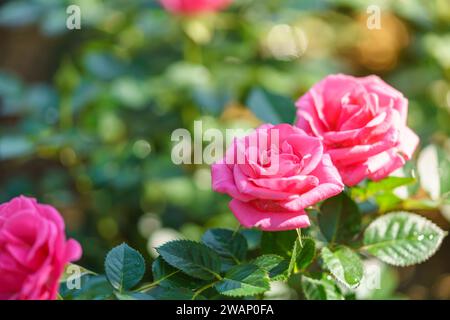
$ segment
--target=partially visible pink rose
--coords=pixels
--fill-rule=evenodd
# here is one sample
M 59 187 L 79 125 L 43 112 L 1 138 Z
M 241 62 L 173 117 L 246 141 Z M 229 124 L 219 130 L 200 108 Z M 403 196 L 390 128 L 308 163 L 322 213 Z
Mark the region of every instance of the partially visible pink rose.
M 356 185 L 364 179 L 380 180 L 404 165 L 406 161 L 410 159 L 419 142 L 419 138 L 407 125 L 408 101 L 403 95 L 376 76 L 371 76 L 360 78 L 343 75 L 331 75 L 319 82 L 297 101 L 298 113 L 297 126 L 308 133 L 321 138 L 327 153 L 329 153 L 343 180 L 344 184 L 351 186 Z
M 252 134 L 240 139 L 235 139 L 223 159 L 212 165 L 212 186 L 214 191 L 228 194 L 233 198 L 230 203 L 230 209 L 242 225 L 246 227 L 256 227 L 266 231 L 277 231 L 308 227 L 311 223 L 304 209 L 341 192 L 344 186 L 338 173 L 331 161 L 329 155 L 323 153 L 323 148 L 320 139 L 309 136 L 302 130 L 286 124 L 274 125 L 264 125 L 255 130 Z
M 56 298 L 59 285 L 59 280 L 67 263 L 79 259 L 82 251 L 79 243 L 74 240 L 66 240 L 64 222 L 59 213 L 51 206 L 37 203 L 35 199 L 21 196 L 15 198 L 8 202 L 0 205 L 0 300 L 48 300 Z
M 186 15 L 190 15 L 208 12 L 212 12 L 217 11 L 223 9 L 229 5 L 233 0 L 159 0 L 165 9 L 173 13 L 177 14 Z

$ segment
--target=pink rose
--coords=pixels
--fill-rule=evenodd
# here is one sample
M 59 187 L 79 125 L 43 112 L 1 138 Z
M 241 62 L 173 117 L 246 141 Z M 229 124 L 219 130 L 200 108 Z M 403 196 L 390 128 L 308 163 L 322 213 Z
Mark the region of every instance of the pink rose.
M 224 158 L 212 165 L 212 186 L 214 191 L 228 194 L 233 198 L 230 204 L 230 209 L 242 225 L 246 227 L 257 227 L 266 231 L 277 231 L 308 227 L 311 223 L 304 209 L 341 192 L 344 186 L 336 169 L 333 165 L 328 155 L 323 153 L 323 147 L 320 139 L 308 135 L 302 130 L 286 124 L 274 125 L 264 125 L 255 130 L 252 134 L 240 139 L 235 139 Z
M 71 261 L 79 259 L 81 255 L 81 246 L 74 240 L 66 240 L 64 222 L 59 213 L 51 206 L 38 204 L 35 199 L 21 196 L 15 198 L 8 202 L 0 205 L 0 300 L 10 299 L 15 300 L 47 300 L 56 298 L 60 278 L 66 264 Z
M 188 15 L 196 14 L 200 13 L 217 11 L 223 9 L 229 5 L 233 0 L 159 0 L 165 9 L 175 14 Z
M 358 184 L 365 178 L 380 180 L 398 168 L 402 167 L 411 157 L 419 142 L 417 135 L 406 126 L 408 107 L 408 101 L 403 95 L 376 76 L 371 76 L 360 78 L 343 75 L 332 75 L 327 77 L 314 86 L 303 96 L 297 101 L 298 113 L 297 126 L 308 133 L 321 138 L 326 152 L 329 153 L 345 184 L 351 186 Z

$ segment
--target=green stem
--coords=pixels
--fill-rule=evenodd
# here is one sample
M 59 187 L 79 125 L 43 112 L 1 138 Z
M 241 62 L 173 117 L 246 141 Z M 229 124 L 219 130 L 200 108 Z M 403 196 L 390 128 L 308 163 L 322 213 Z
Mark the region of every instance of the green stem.
M 220 281 L 215 281 L 197 290 L 194 294 L 192 298 L 192 300 L 195 300 L 197 297 L 199 295 L 204 291 L 210 288 L 215 285 L 215 284 Z
M 301 233 L 301 228 L 297 228 L 299 229 L 296 229 L 298 236 L 299 243 L 301 248 L 303 248 L 302 238 Z
M 146 284 L 133 291 L 137 292 L 143 292 L 148 290 L 158 285 L 159 283 L 180 272 L 180 270 L 177 270 L 173 272 L 162 278 L 151 283 Z

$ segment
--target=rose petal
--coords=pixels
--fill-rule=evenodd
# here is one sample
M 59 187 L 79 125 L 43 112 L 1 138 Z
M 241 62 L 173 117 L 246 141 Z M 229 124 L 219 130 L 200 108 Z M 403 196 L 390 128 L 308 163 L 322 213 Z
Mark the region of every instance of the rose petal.
M 292 212 L 265 212 L 257 210 L 250 204 L 235 199 L 230 202 L 230 208 L 231 210 L 242 225 L 248 228 L 255 227 L 265 231 L 278 231 L 289 230 L 308 227 L 310 225 L 309 218 L 303 210 Z

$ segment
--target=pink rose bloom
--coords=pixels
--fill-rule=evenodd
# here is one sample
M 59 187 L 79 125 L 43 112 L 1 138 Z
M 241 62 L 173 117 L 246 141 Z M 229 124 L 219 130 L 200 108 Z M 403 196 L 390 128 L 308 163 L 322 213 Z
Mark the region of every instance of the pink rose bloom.
M 240 139 L 235 139 L 223 159 L 212 165 L 212 187 L 214 191 L 228 194 L 233 198 L 230 204 L 230 209 L 242 225 L 246 227 L 256 227 L 266 231 L 277 231 L 308 227 L 311 223 L 304 209 L 341 192 L 344 187 L 336 168 L 332 164 L 329 155 L 323 153 L 323 147 L 320 139 L 308 135 L 301 129 L 286 124 L 274 125 L 264 125 L 255 130 L 252 134 Z
M 0 205 L 0 300 L 47 300 L 56 298 L 59 285 L 59 280 L 67 263 L 79 259 L 81 255 L 81 246 L 74 240 L 66 240 L 64 222 L 59 213 L 51 206 L 38 204 L 35 199 L 21 196 L 15 198 L 8 202 Z
M 233 0 L 159 0 L 165 9 L 173 13 L 178 14 L 185 15 L 189 15 L 208 12 L 212 12 L 217 11 L 223 9 L 229 5 Z
M 402 167 L 411 157 L 419 142 L 417 135 L 406 126 L 408 107 L 408 101 L 403 95 L 376 76 L 371 76 L 360 78 L 343 75 L 331 75 L 319 82 L 297 101 L 298 113 L 297 126 L 308 133 L 321 138 L 326 152 L 330 154 L 334 164 L 338 169 L 344 183 L 349 186 L 356 185 L 365 178 L 380 180 L 398 168 Z

